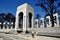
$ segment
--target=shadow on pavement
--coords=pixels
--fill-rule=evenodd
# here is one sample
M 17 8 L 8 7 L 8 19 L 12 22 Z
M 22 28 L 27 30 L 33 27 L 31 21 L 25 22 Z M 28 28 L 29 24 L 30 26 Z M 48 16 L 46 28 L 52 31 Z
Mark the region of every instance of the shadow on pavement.
M 49 37 L 60 38 L 60 36 L 56 36 L 50 35 L 38 35 L 37 33 L 37 36 L 44 36 Z

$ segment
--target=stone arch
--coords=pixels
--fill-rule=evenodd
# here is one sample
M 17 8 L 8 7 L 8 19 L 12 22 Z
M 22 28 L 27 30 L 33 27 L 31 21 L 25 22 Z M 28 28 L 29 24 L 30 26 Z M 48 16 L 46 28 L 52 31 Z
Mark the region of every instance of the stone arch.
M 30 24 L 33 29 L 33 16 L 32 14 L 32 18 L 30 15 L 30 11 L 33 15 L 34 11 L 34 9 L 29 5 L 26 3 L 22 5 L 17 7 L 16 16 L 15 29 L 15 31 L 22 30 L 24 34 L 26 31 L 26 29 L 27 31 L 29 26 L 28 23 L 28 19 L 29 21 L 28 16 L 30 16 L 31 17 L 31 24 Z M 19 27 L 18 23 L 19 25 L 19 14 L 22 14 L 23 12 L 23 25 L 22 29 L 17 28 Z M 28 9 L 27 10 L 27 8 L 28 8 Z
M 28 13 L 29 19 L 29 28 L 33 27 L 32 26 L 32 13 L 30 12 Z
M 19 21 L 18 25 L 20 29 L 21 28 L 23 27 L 23 12 L 20 12 L 18 16 L 19 18 L 18 22 Z

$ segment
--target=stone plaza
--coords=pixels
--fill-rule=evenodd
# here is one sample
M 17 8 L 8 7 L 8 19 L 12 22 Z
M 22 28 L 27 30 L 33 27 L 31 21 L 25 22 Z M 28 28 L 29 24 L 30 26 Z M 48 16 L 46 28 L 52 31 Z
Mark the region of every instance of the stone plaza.
M 60 33 L 59 27 L 60 28 L 58 16 L 58 13 L 53 14 L 55 20 L 54 21 L 54 27 L 50 27 L 52 26 L 51 19 L 49 15 L 47 16 L 46 17 L 46 21 L 44 18 L 40 18 L 40 25 L 38 25 L 38 19 L 36 19 L 34 20 L 34 10 L 29 4 L 25 3 L 17 7 L 16 16 L 15 28 L 11 27 L 14 25 L 12 25 L 14 23 L 11 23 L 11 26 L 10 29 L 7 24 L 7 27 L 8 28 L 3 27 L 2 30 L 0 26 L 0 32 L 9 32 L 14 30 L 15 32 L 20 31 L 22 31 L 24 34 L 26 31 L 30 31 L 30 32 L 34 31 L 40 33 L 38 32 L 43 33 L 53 33 L 51 32 L 55 33 L 58 32 L 56 33 Z M 35 20 L 37 23 L 35 27 L 34 22 Z M 5 27 L 5 22 L 4 25 Z M 10 23 L 6 23 L 8 24 L 9 24 Z M 46 25 L 46 29 L 45 27 Z M 0 22 L 0 24 L 1 24 L 1 23 Z M 40 27 L 39 28 L 39 26 L 40 26 Z

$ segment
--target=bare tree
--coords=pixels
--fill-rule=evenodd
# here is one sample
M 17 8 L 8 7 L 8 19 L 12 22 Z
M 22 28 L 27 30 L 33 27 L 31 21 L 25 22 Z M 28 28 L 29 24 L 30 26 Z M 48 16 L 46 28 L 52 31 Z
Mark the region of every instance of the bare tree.
M 57 10 L 60 6 L 60 2 L 56 5 L 58 6 L 54 5 L 57 3 L 54 3 L 60 0 L 38 0 L 38 3 L 35 5 L 41 7 L 47 14 L 49 14 L 47 13 L 51 14 L 51 15 L 52 27 L 54 27 L 54 20 L 53 22 L 54 18 L 53 20 L 53 14 L 57 12 Z
M 15 16 L 11 13 L 7 13 L 5 20 L 11 24 L 12 21 L 13 23 L 13 29 L 15 25 Z
M 1 28 L 3 28 L 3 23 L 5 22 L 5 18 L 6 14 L 4 13 L 0 13 L 0 22 L 2 23 Z

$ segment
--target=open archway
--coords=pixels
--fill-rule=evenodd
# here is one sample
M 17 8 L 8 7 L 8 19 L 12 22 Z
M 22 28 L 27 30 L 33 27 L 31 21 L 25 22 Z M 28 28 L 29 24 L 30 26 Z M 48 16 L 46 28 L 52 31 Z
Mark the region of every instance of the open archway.
M 33 27 L 32 26 L 32 13 L 27 14 L 29 15 L 29 28 Z
M 32 8 L 29 4 L 25 3 L 23 4 L 21 5 L 23 6 L 19 6 L 17 7 L 16 16 L 15 29 L 15 31 L 19 31 L 22 30 L 23 34 L 24 33 L 28 30 L 30 30 L 27 28 L 31 27 L 29 28 L 33 28 L 34 23 L 33 25 L 34 19 L 33 20 L 34 16 L 33 18 L 34 14 L 34 11 L 33 6 Z M 27 8 L 28 8 L 28 9 L 27 10 Z M 20 29 L 20 28 L 21 28 L 21 29 Z
M 20 12 L 18 16 L 19 18 L 19 24 L 18 22 L 19 26 L 18 24 L 19 28 L 21 28 L 22 30 L 23 26 L 23 12 Z

